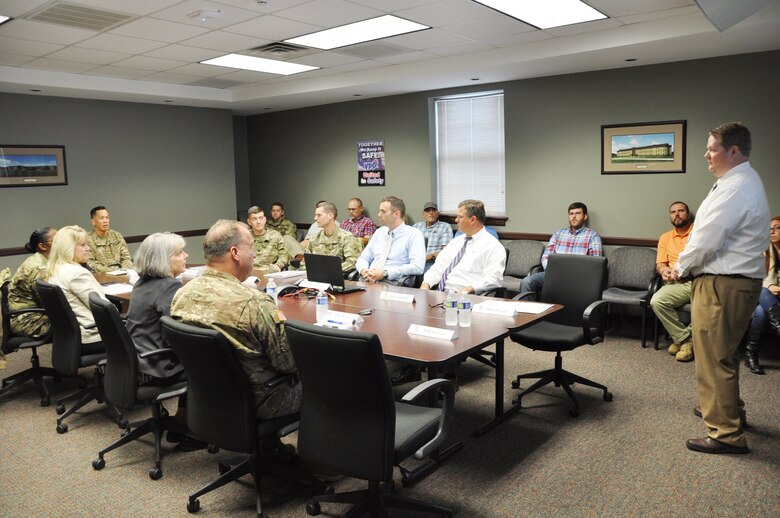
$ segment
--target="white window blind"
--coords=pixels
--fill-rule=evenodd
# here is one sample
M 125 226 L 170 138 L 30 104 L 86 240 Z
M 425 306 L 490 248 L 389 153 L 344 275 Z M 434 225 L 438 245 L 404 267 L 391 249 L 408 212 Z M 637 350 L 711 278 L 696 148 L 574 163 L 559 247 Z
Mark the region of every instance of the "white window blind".
M 504 109 L 502 90 L 475 94 L 435 98 L 436 138 L 436 161 L 439 211 L 457 213 L 457 205 L 465 199 L 476 199 L 484 201 L 487 214 L 501 216 L 506 215 L 505 181 Z

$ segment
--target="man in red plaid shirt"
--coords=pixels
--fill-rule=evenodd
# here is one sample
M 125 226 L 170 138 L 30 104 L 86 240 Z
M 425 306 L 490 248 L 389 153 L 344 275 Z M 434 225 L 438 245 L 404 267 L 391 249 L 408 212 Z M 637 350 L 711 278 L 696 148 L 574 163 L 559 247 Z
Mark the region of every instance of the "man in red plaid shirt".
M 363 214 L 364 209 L 362 200 L 358 198 L 352 198 L 348 204 L 348 209 L 350 217 L 341 223 L 341 228 L 350 232 L 361 240 L 363 246 L 366 245 L 376 230 L 376 226 L 372 219 Z
M 588 219 L 587 206 L 581 202 L 573 202 L 568 209 L 569 227 L 561 228 L 552 235 L 542 256 L 542 267 L 546 268 L 549 254 L 573 254 L 597 256 L 603 255 L 601 238 L 598 233 L 585 225 Z M 526 276 L 522 281 L 520 288 L 521 294 L 531 293 L 535 295 L 541 291 L 544 281 L 545 271 Z

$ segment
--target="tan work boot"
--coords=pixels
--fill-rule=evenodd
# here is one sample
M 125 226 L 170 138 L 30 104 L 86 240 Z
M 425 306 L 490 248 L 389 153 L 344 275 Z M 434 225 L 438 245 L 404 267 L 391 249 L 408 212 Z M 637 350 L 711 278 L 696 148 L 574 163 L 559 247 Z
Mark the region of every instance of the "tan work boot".
M 676 360 L 682 362 L 688 362 L 694 360 L 694 355 L 693 351 L 692 342 L 689 341 L 682 344 L 679 351 L 676 355 Z
M 676 356 L 676 354 L 680 351 L 681 345 L 681 344 L 674 342 L 676 343 L 673 343 L 669 346 L 668 351 L 671 355 Z

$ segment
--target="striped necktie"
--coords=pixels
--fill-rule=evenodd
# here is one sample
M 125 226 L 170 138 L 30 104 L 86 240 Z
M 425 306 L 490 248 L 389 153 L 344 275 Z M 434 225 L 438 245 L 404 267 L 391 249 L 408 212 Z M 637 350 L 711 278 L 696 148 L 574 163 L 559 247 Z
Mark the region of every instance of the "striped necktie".
M 390 252 L 391 247 L 394 236 L 394 231 L 390 231 L 386 240 L 385 247 L 383 251 L 377 260 L 374 265 L 374 269 L 384 270 L 385 264 Z
M 464 241 L 463 245 L 451 262 L 445 270 L 442 275 L 438 287 L 438 291 L 444 291 L 446 283 L 447 277 L 451 272 L 457 265 L 465 254 L 466 247 L 472 238 L 473 237 L 466 237 Z

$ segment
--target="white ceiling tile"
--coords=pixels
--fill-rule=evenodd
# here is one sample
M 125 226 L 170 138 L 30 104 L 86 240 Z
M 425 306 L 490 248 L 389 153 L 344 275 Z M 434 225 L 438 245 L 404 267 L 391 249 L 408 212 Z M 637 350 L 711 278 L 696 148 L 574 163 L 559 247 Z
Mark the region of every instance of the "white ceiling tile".
M 379 10 L 386 11 L 387 13 L 391 13 L 406 9 L 417 7 L 439 1 L 440 0 L 393 0 L 391 3 L 386 0 L 350 0 L 354 3 Z
M 115 34 L 103 33 L 78 43 L 75 46 L 108 51 L 121 52 L 129 54 L 136 54 L 143 53 L 165 46 L 165 43 L 146 39 L 132 38 Z
M 273 13 L 293 6 L 310 2 L 312 0 L 295 0 L 269 1 L 262 4 L 257 2 L 259 0 L 218 0 L 218 4 L 224 4 L 230 6 L 234 6 L 259 12 L 265 14 Z
M 533 27 L 513 18 L 507 16 L 496 19 L 482 19 L 464 23 L 448 25 L 442 28 L 449 32 L 455 33 L 471 39 L 481 39 L 487 37 L 491 37 L 502 36 L 525 33 L 539 30 Z
M 150 16 L 156 18 L 186 24 L 209 29 L 217 29 L 245 21 L 261 15 L 261 13 L 243 9 L 233 6 L 228 6 L 205 0 L 186 0 L 170 7 L 156 12 Z M 198 18 L 189 16 L 192 13 L 205 10 L 208 11 L 220 12 L 224 15 L 210 18 L 203 22 Z
M 399 45 L 412 49 L 419 50 L 423 50 L 441 46 L 446 46 L 460 44 L 469 41 L 469 39 L 459 35 L 437 29 L 430 29 L 379 40 L 384 43 Z
M 448 56 L 468 54 L 488 50 L 494 47 L 483 42 L 473 41 L 469 41 L 465 43 L 448 46 L 442 46 L 426 50 L 426 52 L 437 56 Z
M 134 68 L 118 67 L 109 65 L 96 68 L 97 69 L 90 70 L 89 74 L 93 75 L 120 78 L 125 79 L 137 79 L 149 74 L 149 70 L 143 70 Z
M 48 55 L 47 58 L 69 61 L 73 61 L 83 63 L 90 63 L 98 65 L 107 65 L 131 56 L 128 54 L 104 51 L 93 49 L 74 47 L 68 47 Z
M 576 34 L 580 34 L 599 31 L 622 25 L 624 24 L 616 19 L 608 18 L 589 22 L 574 24 L 547 29 L 544 31 L 555 36 L 562 37 Z
M 700 13 L 702 11 L 696 5 L 677 8 L 632 15 L 628 15 L 617 17 L 620 21 L 626 24 L 640 23 L 643 22 L 657 19 L 668 18 L 685 15 L 696 13 Z
M 330 28 L 380 16 L 385 13 L 378 10 L 360 6 L 340 0 L 320 0 L 307 4 L 301 5 L 277 12 L 275 15 L 311 24 L 324 28 Z
M 34 57 L 8 53 L 0 52 L 0 65 L 7 66 L 17 66 L 35 59 Z
M 298 58 L 295 61 L 296 63 L 320 67 L 333 67 L 361 60 L 361 58 L 338 53 L 336 52 L 320 52 L 315 54 Z
M 181 1 L 182 0 L 68 0 L 77 4 L 94 8 L 111 11 L 136 15 L 146 15 L 168 7 Z
M 169 72 L 161 72 L 153 74 L 144 77 L 143 80 L 148 81 L 177 84 L 185 84 L 193 81 L 194 77 L 190 75 L 178 74 L 173 73 Z
M 171 60 L 141 56 L 134 56 L 115 63 L 115 66 L 135 68 L 154 71 L 164 71 L 179 67 L 187 64 L 186 62 Z
M 172 73 L 181 74 L 204 78 L 218 76 L 224 74 L 226 69 L 223 67 L 219 67 L 212 65 L 194 63 L 168 70 Z
M 429 53 L 418 51 L 414 51 L 406 53 L 374 58 L 378 62 L 394 64 L 408 63 L 412 62 L 430 60 L 436 58 Z
M 146 53 L 144 55 L 152 57 L 190 62 L 197 62 L 216 57 L 223 54 L 222 52 L 176 44 L 172 44 Z
M 46 58 L 40 58 L 21 65 L 24 68 L 30 68 L 55 71 L 79 73 L 85 72 L 96 67 L 94 64 L 82 63 L 59 60 L 55 60 Z
M 212 32 L 183 41 L 180 43 L 194 47 L 198 47 L 226 52 L 234 52 L 252 48 L 272 42 L 269 40 L 221 31 L 212 31 Z
M 227 27 L 225 31 L 257 37 L 274 41 L 278 41 L 291 38 L 320 30 L 319 26 L 299 22 L 275 16 L 270 15 L 264 16 L 242 23 Z
M 0 14 L 17 18 L 31 11 L 35 10 L 40 6 L 50 1 L 51 0 L 0 0 Z
M 143 18 L 128 23 L 111 30 L 109 33 L 120 35 L 173 43 L 209 32 L 209 29 L 200 28 L 178 23 L 150 18 Z
M 97 32 L 86 30 L 73 28 L 55 24 L 32 21 L 21 19 L 17 19 L 0 26 L 0 35 L 10 36 L 43 42 L 68 45 L 81 41 L 94 36 Z
M 695 5 L 695 0 L 647 0 L 637 1 L 615 0 L 589 0 L 589 5 L 601 12 L 611 17 L 618 17 L 646 13 L 687 6 Z
M 278 76 L 276 74 L 272 74 L 253 71 L 247 71 L 241 70 L 218 76 L 219 79 L 243 82 L 245 83 L 261 81 L 267 79 Z
M 4 52 L 15 54 L 30 56 L 43 56 L 63 48 L 63 45 L 39 42 L 3 36 L 0 35 L 0 48 Z
M 511 47 L 553 38 L 553 36 L 542 31 L 536 30 L 535 31 L 518 34 L 497 36 L 485 37 L 480 40 L 487 44 L 496 47 Z
M 442 27 L 456 23 L 460 23 L 487 18 L 497 18 L 502 16 L 493 10 L 469 0 L 441 0 L 436 3 L 422 5 L 422 6 L 406 10 L 399 11 L 397 16 L 433 27 Z

